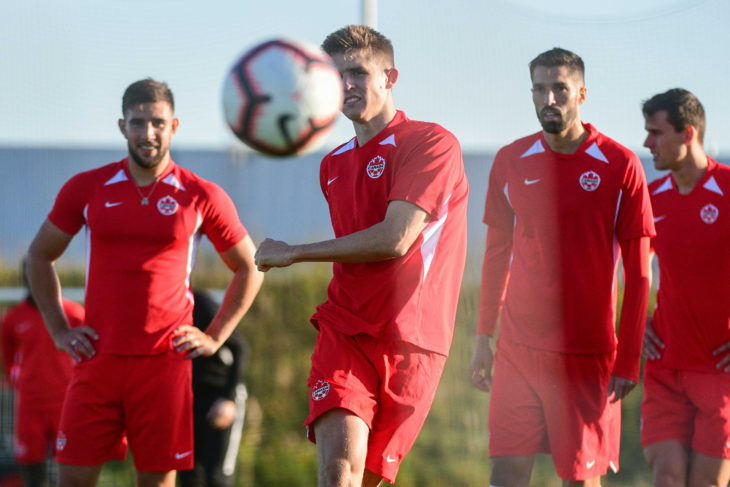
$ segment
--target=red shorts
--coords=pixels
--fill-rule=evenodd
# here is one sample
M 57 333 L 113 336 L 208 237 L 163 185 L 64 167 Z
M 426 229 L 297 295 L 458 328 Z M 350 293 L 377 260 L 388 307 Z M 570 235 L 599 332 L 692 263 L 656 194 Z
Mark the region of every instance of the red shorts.
M 730 374 L 684 371 L 666 368 L 652 361 L 646 361 L 644 369 L 644 394 L 641 409 L 642 416 L 641 441 L 644 447 L 660 441 L 677 440 L 694 451 L 709 456 L 721 458 L 730 458 L 730 404 L 728 397 L 730 393 Z
M 390 483 L 394 481 L 401 461 L 412 447 L 423 425 L 434 398 L 446 359 L 443 355 L 426 351 L 406 342 L 380 340 L 367 334 L 346 335 L 320 323 L 320 329 L 312 359 L 312 367 L 308 383 L 311 389 L 310 400 L 310 414 L 305 423 L 310 440 L 315 441 L 312 423 L 323 413 L 336 408 L 346 409 L 362 419 L 370 429 L 366 462 L 366 468 L 381 476 Z
M 75 366 L 64 404 L 56 446 L 56 458 L 59 463 L 86 466 L 99 465 L 109 460 L 124 459 L 126 455 L 127 441 L 134 456 L 135 467 L 140 471 L 157 472 L 191 469 L 193 465 L 193 446 L 191 361 L 174 351 L 163 354 L 148 356 L 129 356 L 99 355 Z
M 583 480 L 606 474 L 608 467 L 617 472 L 620 437 L 620 402 L 610 404 L 606 396 L 615 353 L 578 355 L 539 350 L 504 340 L 499 340 L 496 353 L 489 416 L 490 444 L 490 457 L 533 455 L 537 453 L 551 453 L 557 474 L 563 479 Z
M 41 404 L 24 401 L 21 395 L 16 395 L 14 431 L 14 458 L 17 464 L 35 464 L 44 461 L 52 451 L 52 446 L 56 437 L 61 413 L 62 402 Z

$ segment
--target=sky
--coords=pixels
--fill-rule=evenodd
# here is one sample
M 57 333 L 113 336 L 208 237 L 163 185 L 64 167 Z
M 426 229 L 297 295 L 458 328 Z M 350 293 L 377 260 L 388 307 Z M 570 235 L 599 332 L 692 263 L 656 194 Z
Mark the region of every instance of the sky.
M 393 91 L 396 103 L 410 118 L 437 122 L 456 134 L 466 151 L 490 151 L 539 129 L 531 101 L 528 62 L 538 54 L 557 45 L 575 52 L 585 60 L 588 97 L 581 113 L 583 120 L 646 157 L 640 102 L 655 94 L 677 86 L 692 90 L 704 104 L 707 114 L 706 150 L 712 155 L 730 155 L 730 98 L 725 87 L 730 70 L 730 3 L 725 0 L 568 0 L 549 2 L 530 0 L 381 0 L 377 7 L 377 28 L 393 41 L 400 77 Z M 223 80 L 232 63 L 252 45 L 281 36 L 319 44 L 326 35 L 346 24 L 363 22 L 361 0 L 206 0 L 0 0 L 0 146 L 123 148 L 117 125 L 123 91 L 130 82 L 149 76 L 168 82 L 176 95 L 176 115 L 182 120 L 172 146 L 209 149 L 243 149 L 224 124 L 220 100 Z M 327 144 L 333 146 L 351 137 L 351 125 L 341 116 Z

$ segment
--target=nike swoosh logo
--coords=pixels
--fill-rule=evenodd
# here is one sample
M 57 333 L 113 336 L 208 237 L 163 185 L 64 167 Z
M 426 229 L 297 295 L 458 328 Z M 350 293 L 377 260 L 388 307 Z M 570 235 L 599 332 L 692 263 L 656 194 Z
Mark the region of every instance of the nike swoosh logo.
M 524 184 L 527 185 L 531 185 L 536 183 L 540 181 L 540 179 L 536 179 L 532 180 L 526 178 L 524 181 Z
M 589 469 L 590 469 L 595 465 L 596 461 L 594 460 L 586 463 L 586 468 Z
M 105 201 L 105 207 L 109 208 L 121 205 L 123 203 L 121 202 L 117 202 L 111 203 L 107 201 L 106 203 Z
M 392 457 L 388 455 L 386 458 L 386 462 L 391 463 L 392 463 L 397 461 L 397 458 Z
M 666 217 L 666 215 L 661 215 L 663 216 L 654 217 L 653 221 L 656 222 L 658 222 L 664 220 Z
M 331 179 L 328 179 L 327 184 L 328 185 L 329 185 L 337 179 L 338 179 L 339 176 L 335 177 Z
M 188 456 L 193 452 L 191 451 L 193 450 L 182 453 L 175 453 L 175 459 L 180 459 L 184 458 Z

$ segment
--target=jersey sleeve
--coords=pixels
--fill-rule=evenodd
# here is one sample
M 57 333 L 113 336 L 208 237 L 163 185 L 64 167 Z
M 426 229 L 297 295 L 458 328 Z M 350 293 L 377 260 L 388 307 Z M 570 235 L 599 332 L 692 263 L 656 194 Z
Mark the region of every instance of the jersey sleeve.
M 70 235 L 75 235 L 81 229 L 85 222 L 84 210 L 88 200 L 89 189 L 84 183 L 85 174 L 82 173 L 75 176 L 65 183 L 57 195 L 54 205 L 48 216 L 48 220 L 60 229 Z
M 242 240 L 248 233 L 240 220 L 234 203 L 225 191 L 216 184 L 207 181 L 206 200 L 203 204 L 203 217 L 202 230 L 218 252 L 223 252 L 231 248 Z
M 412 135 L 421 138 L 414 140 L 413 146 L 395 169 L 394 181 L 388 196 L 388 201 L 399 200 L 405 200 L 418 206 L 429 214 L 432 219 L 440 219 L 446 203 L 451 196 L 453 191 L 465 178 L 461 150 L 458 142 L 455 137 L 444 129 L 439 127 L 420 134 Z
M 483 222 L 490 226 L 496 226 L 505 229 L 513 229 L 515 214 L 509 200 L 509 191 L 506 174 L 507 166 L 507 160 L 502 149 L 496 155 L 490 174 L 483 218 Z
M 655 233 L 652 210 L 648 189 L 644 172 L 636 155 L 631 152 L 624 177 L 621 200 L 618 211 L 616 223 L 616 235 L 619 241 L 632 239 L 645 236 L 653 237 Z

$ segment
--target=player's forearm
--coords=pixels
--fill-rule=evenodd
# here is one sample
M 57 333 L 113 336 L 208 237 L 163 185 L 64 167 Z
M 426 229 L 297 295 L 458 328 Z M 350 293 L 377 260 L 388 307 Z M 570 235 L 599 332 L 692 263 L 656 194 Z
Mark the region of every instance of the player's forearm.
M 493 336 L 496 331 L 497 324 L 503 300 L 504 293 L 509 273 L 509 266 L 512 249 L 512 231 L 493 227 L 488 230 L 486 247 L 482 271 L 479 320 L 477 333 Z
M 649 254 L 649 237 L 643 237 L 621 242 L 621 246 L 625 276 L 625 286 L 623 303 L 619 325 L 617 358 L 614 368 L 613 375 L 638 382 L 639 376 L 641 347 L 644 331 L 648 302 L 651 273 Z
M 232 279 L 227 288 L 219 310 L 205 333 L 217 342 L 219 347 L 224 343 L 250 308 L 263 282 L 263 274 L 251 265 L 245 265 L 235 271 Z
M 27 269 L 29 282 L 34 301 L 42 315 L 46 327 L 53 338 L 70 328 L 63 309 L 61 288 L 59 280 L 52 260 L 36 251 L 31 247 L 27 260 Z

